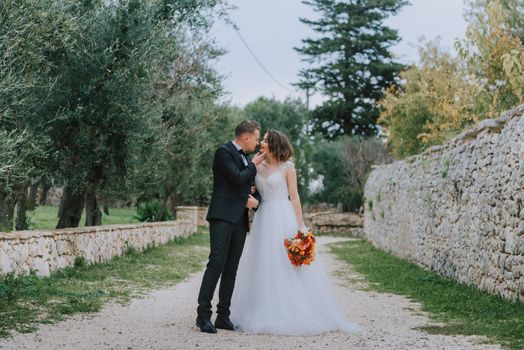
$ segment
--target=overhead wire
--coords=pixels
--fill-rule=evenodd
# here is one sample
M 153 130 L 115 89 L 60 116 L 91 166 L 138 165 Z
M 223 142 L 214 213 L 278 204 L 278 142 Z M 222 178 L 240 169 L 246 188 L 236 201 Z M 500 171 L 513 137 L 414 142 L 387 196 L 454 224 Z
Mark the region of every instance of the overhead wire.
M 258 64 L 271 79 L 278 85 L 282 88 L 290 93 L 295 93 L 294 91 L 290 89 L 278 80 L 264 65 L 251 48 L 247 41 L 245 39 L 241 34 L 239 30 L 236 26 L 233 26 L 233 28 L 241 40 L 242 42 L 249 52 L 253 57 Z

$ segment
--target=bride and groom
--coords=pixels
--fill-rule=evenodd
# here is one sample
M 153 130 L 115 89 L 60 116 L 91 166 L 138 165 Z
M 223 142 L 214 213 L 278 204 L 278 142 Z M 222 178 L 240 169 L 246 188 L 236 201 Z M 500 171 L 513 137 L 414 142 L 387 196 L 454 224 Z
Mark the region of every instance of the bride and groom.
M 260 125 L 255 121 L 247 120 L 239 123 L 235 130 L 235 140 L 218 147 L 213 162 L 213 191 L 207 217 L 210 226 L 210 244 L 211 250 L 199 293 L 196 324 L 202 332 L 217 333 L 216 329 L 237 330 L 252 333 L 264 333 L 288 335 L 306 335 L 338 330 L 345 331 L 355 331 L 359 328 L 348 321 L 338 307 L 331 291 L 328 275 L 318 257 L 312 265 L 297 268 L 290 263 L 283 242 L 298 231 L 306 232 L 297 187 L 297 176 L 292 160 L 293 148 L 285 134 L 272 129 L 267 132 L 260 143 L 260 151 L 251 159 L 245 154 L 254 152 L 259 143 Z M 220 278 L 216 323 L 211 322 L 211 301 Z M 256 210 L 250 231 L 248 215 L 249 208 Z M 250 234 L 246 241 L 247 230 Z

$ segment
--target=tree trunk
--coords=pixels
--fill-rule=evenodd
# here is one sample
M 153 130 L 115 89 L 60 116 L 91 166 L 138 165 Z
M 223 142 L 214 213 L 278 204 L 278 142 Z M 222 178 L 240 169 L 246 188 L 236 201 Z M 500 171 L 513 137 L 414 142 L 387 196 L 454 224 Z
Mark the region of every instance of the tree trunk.
M 42 181 L 36 181 L 35 183 L 31 184 L 27 201 L 27 210 L 32 211 L 35 209 L 36 203 L 36 199 L 38 191 L 38 188 L 41 182 Z
M 172 195 L 168 198 L 170 199 L 170 205 L 171 211 L 174 215 L 176 220 L 176 208 L 178 204 L 178 199 L 177 201 L 176 195 Z
M 167 209 L 167 203 L 171 194 L 171 190 L 165 187 L 164 194 L 160 203 L 159 202 L 159 206 L 155 219 L 157 221 L 163 221 L 163 218 Z
M 28 228 L 27 218 L 26 214 L 27 208 L 27 197 L 28 199 L 27 190 L 28 186 L 23 186 L 18 194 L 17 207 L 17 212 L 15 228 L 17 230 L 27 230 Z
M 39 201 L 39 205 L 45 205 L 47 204 L 47 200 L 48 192 L 51 187 L 50 183 L 48 181 L 44 180 L 42 186 L 42 191 L 41 196 Z
M 109 211 L 108 198 L 107 194 L 103 194 L 101 200 L 103 202 L 102 206 L 102 210 L 105 215 L 109 215 Z
M 163 221 L 162 218 L 164 216 L 166 205 L 166 200 L 165 202 L 164 200 L 160 202 L 159 205 L 157 213 L 155 215 L 155 221 Z
M 9 198 L 6 194 L 0 191 L 0 231 L 10 232 L 13 228 L 14 205 L 14 201 Z
M 59 213 L 59 220 L 56 229 L 74 227 L 78 227 L 80 221 L 84 206 L 85 202 L 85 191 L 75 191 L 68 185 L 66 185 L 63 190 L 60 202 Z
M 85 226 L 96 226 L 102 224 L 102 213 L 100 210 L 96 196 L 96 190 L 92 189 L 87 191 L 85 204 L 86 214 Z

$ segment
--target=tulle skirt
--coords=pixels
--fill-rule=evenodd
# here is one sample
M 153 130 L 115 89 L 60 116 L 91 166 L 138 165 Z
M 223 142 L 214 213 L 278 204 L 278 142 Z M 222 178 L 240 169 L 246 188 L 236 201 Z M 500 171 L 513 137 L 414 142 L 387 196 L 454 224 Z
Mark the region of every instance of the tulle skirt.
M 293 207 L 289 200 L 264 201 L 255 215 L 239 265 L 231 307 L 231 319 L 237 330 L 252 333 L 264 333 L 284 335 L 305 335 L 321 333 L 329 331 L 358 331 L 360 327 L 349 322 L 338 306 L 331 289 L 331 283 L 327 272 L 323 266 L 321 257 L 317 256 L 314 262 L 308 266 L 294 267 L 290 262 L 283 244 L 284 239 L 292 237 L 299 230 Z

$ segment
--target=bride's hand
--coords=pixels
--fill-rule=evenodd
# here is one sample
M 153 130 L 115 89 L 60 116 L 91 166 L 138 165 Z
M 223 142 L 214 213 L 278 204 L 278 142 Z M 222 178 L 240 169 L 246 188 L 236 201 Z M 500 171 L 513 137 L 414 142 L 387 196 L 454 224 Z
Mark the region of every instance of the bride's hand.
M 309 232 L 310 231 L 310 227 L 309 229 L 303 222 L 302 225 L 300 227 L 299 231 L 305 234 Z

